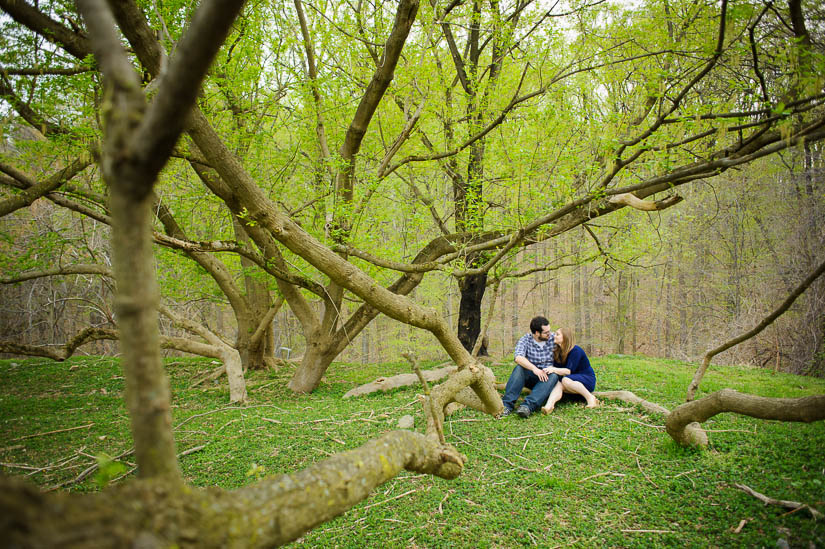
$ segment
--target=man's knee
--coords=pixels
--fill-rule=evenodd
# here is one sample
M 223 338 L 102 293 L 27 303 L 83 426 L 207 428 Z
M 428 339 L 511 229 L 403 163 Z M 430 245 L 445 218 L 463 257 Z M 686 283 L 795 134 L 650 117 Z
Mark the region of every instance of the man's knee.
M 509 380 L 510 379 L 524 379 L 524 370 L 521 366 L 517 365 L 516 366 L 511 373 Z

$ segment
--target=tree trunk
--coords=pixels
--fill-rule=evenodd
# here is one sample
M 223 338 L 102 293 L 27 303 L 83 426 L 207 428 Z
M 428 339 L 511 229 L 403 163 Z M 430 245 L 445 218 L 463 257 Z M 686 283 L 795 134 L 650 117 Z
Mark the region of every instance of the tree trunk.
M 636 289 L 638 284 L 638 280 L 634 275 L 632 270 L 630 273 L 630 293 L 631 323 L 631 353 L 636 354 L 638 349 L 637 340 L 637 293 Z
M 370 360 L 370 331 L 366 329 L 361 332 L 361 364 L 368 364 Z
M 529 331 L 530 330 L 522 330 L 520 324 L 519 291 L 518 293 L 519 283 L 518 279 L 514 279 L 512 286 L 511 311 L 510 323 L 512 336 L 509 344 L 511 353 L 513 347 L 522 333 Z
M 627 283 L 626 278 L 620 270 L 617 275 L 616 298 L 616 307 L 614 324 L 615 328 L 614 352 L 622 355 L 625 351 L 626 330 L 627 326 L 626 319 L 626 287 Z
M 338 354 L 338 349 L 335 343 L 325 338 L 321 338 L 316 335 L 307 336 L 307 344 L 305 354 L 288 385 L 289 390 L 298 393 L 309 393 L 316 389 L 329 366 Z
M 591 305 L 592 301 L 590 291 L 589 278 L 586 265 L 580 270 L 581 278 L 582 301 L 584 305 L 583 310 L 583 327 L 580 342 L 580 344 L 587 354 L 593 354 L 593 333 L 591 319 Z
M 664 273 L 664 282 L 663 280 L 665 297 L 665 314 L 662 319 L 662 323 L 664 326 L 663 346 L 662 351 L 664 357 L 673 357 L 674 355 L 670 346 L 670 321 L 673 312 L 670 277 L 672 268 L 670 262 L 665 264 Z
M 241 357 L 244 371 L 266 369 L 266 360 L 274 357 L 267 343 L 267 335 L 250 345 L 250 339 L 257 329 L 262 319 L 266 314 L 272 300 L 269 290 L 265 284 L 259 279 L 249 274 L 258 268 L 247 258 L 241 256 L 240 261 L 244 273 L 243 280 L 246 292 L 246 302 L 249 308 L 249 313 L 235 312 L 238 323 L 238 331 L 236 345 Z M 252 241 L 246 233 L 237 218 L 233 216 L 233 222 L 236 239 L 240 242 L 252 246 Z
M 251 341 L 252 336 L 257 327 L 257 323 L 250 318 L 242 317 L 238 315 L 238 332 L 235 343 L 235 347 L 239 353 L 244 372 L 250 369 L 264 369 L 266 366 L 266 360 L 267 356 L 266 352 L 268 347 L 266 337 L 262 337 L 256 343 Z
M 481 331 L 482 310 L 482 302 L 486 288 L 487 274 L 483 273 L 464 277 L 459 285 L 461 296 L 459 308 L 458 337 L 462 344 L 468 351 L 472 350 Z M 479 356 L 488 356 L 487 346 L 483 344 L 479 351 Z
M 580 340 L 583 333 L 583 325 L 584 307 L 582 302 L 581 273 L 582 265 L 577 265 L 573 267 L 573 272 L 571 278 L 571 290 L 573 305 L 573 331 Z

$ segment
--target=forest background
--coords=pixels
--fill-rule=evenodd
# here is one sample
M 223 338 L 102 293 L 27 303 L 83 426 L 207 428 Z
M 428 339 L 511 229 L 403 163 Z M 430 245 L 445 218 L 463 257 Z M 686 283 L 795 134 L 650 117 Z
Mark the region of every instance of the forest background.
M 785 125 L 821 103 L 819 57 L 805 57 L 779 44 L 794 28 L 775 7 L 743 1 L 727 11 L 727 44 L 712 73 L 693 83 L 717 35 L 718 6 L 701 2 L 653 2 L 631 7 L 600 2 L 550 6 L 539 2 L 423 4 L 394 78 L 358 155 L 353 174 L 341 169 L 354 103 L 375 67 L 395 9 L 362 2 L 277 5 L 252 1 L 246 9 L 207 80 L 199 103 L 264 191 L 307 230 L 332 247 L 348 244 L 368 258 L 357 265 L 389 284 L 388 262 L 408 263 L 440 235 L 502 233 L 525 226 L 538 213 L 599 189 L 608 159 L 645 117 L 663 120 L 639 147 L 648 155 L 622 166 L 629 182 L 672 171 L 705 157 L 766 111 Z M 470 349 L 488 315 L 487 353 L 505 357 L 534 314 L 544 313 L 555 326 L 570 325 L 589 354 L 629 353 L 691 360 L 758 323 L 817 265 L 825 237 L 821 143 L 802 140 L 796 146 L 678 188 L 681 203 L 661 211 L 621 210 L 511 248 L 483 275 L 471 333 L 461 341 Z M 112 280 L 100 274 L 111 265 L 105 197 L 98 170 L 89 158 L 77 167 L 77 154 L 95 141 L 100 78 L 88 60 L 74 58 L 6 16 L 3 20 L 3 196 L 12 200 L 27 185 L 69 170 L 60 183 L 0 220 L 2 235 L 0 332 L 7 343 L 56 350 L 86 328 L 115 330 Z M 268 254 L 244 232 L 244 210 L 204 188 L 197 151 L 182 144 L 159 181 L 157 211 L 156 260 L 163 302 L 179 319 L 161 316 L 162 330 L 169 338 L 202 338 L 203 327 L 239 350 L 244 367 L 261 367 L 267 358 L 307 359 L 307 342 L 329 337 L 347 342 L 319 360 L 372 363 L 394 360 L 411 348 L 425 361 L 446 356 L 429 334 L 383 316 L 353 328 L 349 323 L 363 307 L 358 297 L 341 293 L 328 302 L 317 294 L 328 282 L 298 257 L 283 251 L 286 264 L 304 278 L 282 306 L 283 282 L 243 254 L 215 253 L 219 246 L 192 249 L 193 243 L 228 243 Z M 825 372 L 825 283 L 819 280 L 768 331 L 714 359 L 820 376 Z M 469 271 L 492 256 L 459 251 L 452 262 L 430 272 L 410 292 L 418 303 L 436 309 L 461 334 Z M 143 9 L 170 51 L 192 7 L 186 2 L 151 2 Z M 811 51 L 820 54 L 821 7 L 806 4 Z M 40 10 L 69 27 L 78 19 L 69 3 L 42 3 Z M 79 348 L 78 353 L 115 354 L 118 346 L 102 337 Z M 807 64 L 810 70 L 800 82 L 786 69 Z M 788 88 L 812 93 L 794 107 Z M 255 332 L 257 351 L 247 344 Z
M 550 4 L 531 0 L 278 3 L 233 0 L 28 2 L 0 0 L 4 153 L 0 161 L 4 239 L 2 281 L 19 306 L 0 351 L 63 361 L 85 345 L 116 340 L 138 478 L 92 495 L 45 494 L 14 479 L 2 479 L 2 514 L 18 540 L 50 546 L 64 539 L 105 540 L 113 546 L 148 536 L 158 544 L 281 544 L 346 510 L 404 469 L 448 479 L 459 477 L 469 458 L 452 445 L 444 419 L 452 400 L 496 417 L 503 411 L 493 371 L 474 357 L 497 348 L 504 356 L 535 311 L 572 324 L 593 356 L 608 350 L 688 357 L 755 323 L 787 296 L 797 298 L 822 272 L 822 141 L 825 137 L 825 66 L 822 5 L 803 3 L 653 1 L 628 7 L 598 1 Z M 268 368 L 290 378 L 283 392 L 312 393 L 342 358 L 383 359 L 411 349 L 410 362 L 446 353 L 458 370 L 420 397 L 427 434 L 398 428 L 285 477 L 264 477 L 235 490 L 199 490 L 187 485 L 176 448 L 171 387 L 160 349 L 210 356 L 228 378 L 230 402 L 249 401 L 245 382 Z M 769 398 L 724 389 L 664 412 L 666 432 L 680 445 L 707 448 L 708 436 L 698 423 L 727 410 L 764 419 L 811 422 L 823 419 L 823 395 Z M 737 351 L 740 359 L 799 373 L 822 373 L 822 286 L 811 287 L 777 325 Z M 287 369 L 282 354 L 299 355 Z

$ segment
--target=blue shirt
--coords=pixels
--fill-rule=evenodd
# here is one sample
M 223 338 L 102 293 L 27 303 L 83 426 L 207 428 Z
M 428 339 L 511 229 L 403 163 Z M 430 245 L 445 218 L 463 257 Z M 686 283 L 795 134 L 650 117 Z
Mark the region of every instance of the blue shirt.
M 516 345 L 514 353 L 514 358 L 523 356 L 538 368 L 543 369 L 553 366 L 553 354 L 555 347 L 554 341 L 550 337 L 541 347 L 535 340 L 532 334 L 528 333 L 521 337 Z

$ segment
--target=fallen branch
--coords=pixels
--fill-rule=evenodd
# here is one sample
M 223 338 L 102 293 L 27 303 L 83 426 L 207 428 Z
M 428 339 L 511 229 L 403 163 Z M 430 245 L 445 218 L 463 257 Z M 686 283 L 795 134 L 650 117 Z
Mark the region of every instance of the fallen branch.
M 603 476 L 612 476 L 625 477 L 626 475 L 621 473 L 609 472 L 603 472 L 601 473 L 595 474 L 584 478 L 577 481 L 579 483 L 581 483 L 591 479 Z
M 512 467 L 525 471 L 536 473 L 540 473 L 544 471 L 536 469 L 525 468 L 514 463 L 508 459 L 504 457 L 497 454 L 490 454 L 500 459 L 501 459 L 507 463 Z
M 808 510 L 813 518 L 817 520 L 823 518 L 823 514 L 808 504 L 786 500 L 780 500 L 772 498 L 758 492 L 743 484 L 733 484 L 738 488 L 761 501 L 766 505 L 776 505 L 791 509 L 795 511 L 802 509 Z
M 624 402 L 641 406 L 645 410 L 651 413 L 657 413 L 667 415 L 670 413 L 668 409 L 658 404 L 650 402 L 641 398 L 629 391 L 620 390 L 618 391 L 604 391 L 594 392 L 594 396 L 604 399 L 610 399 L 624 401 Z
M 99 462 L 95 462 L 83 471 L 73 479 L 68 480 L 48 488 L 43 492 L 49 492 L 53 491 L 82 482 L 84 480 L 93 473 L 99 469 Z M 125 457 L 134 453 L 134 447 L 131 448 L 112 458 L 112 461 L 117 461 Z
M 198 378 L 189 385 L 188 389 L 192 389 L 202 384 L 207 381 L 211 381 L 217 379 L 223 375 L 226 371 L 226 367 L 222 364 L 221 366 L 211 371 L 200 374 Z
M 413 374 L 400 374 L 387 378 L 379 378 L 373 382 L 362 385 L 351 390 L 346 393 L 342 398 L 350 398 L 356 396 L 361 396 L 379 391 L 387 391 L 401 387 L 410 386 L 420 383 L 419 375 Z M 437 369 L 421 371 L 424 377 L 428 382 L 438 381 L 446 377 L 452 372 L 456 371 L 457 368 L 453 365 Z
M 388 499 L 365 506 L 363 510 L 383 504 L 400 498 L 415 492 L 419 490 L 413 489 Z

